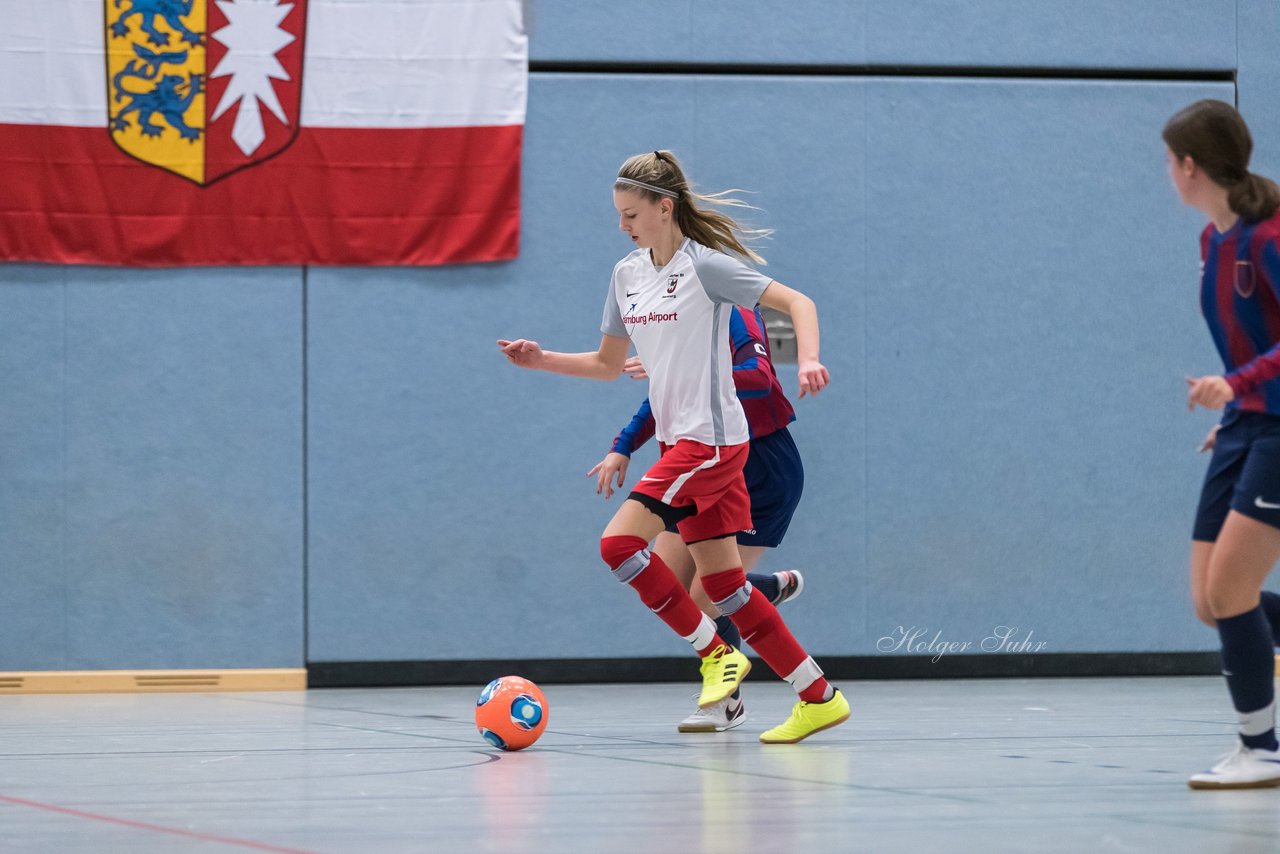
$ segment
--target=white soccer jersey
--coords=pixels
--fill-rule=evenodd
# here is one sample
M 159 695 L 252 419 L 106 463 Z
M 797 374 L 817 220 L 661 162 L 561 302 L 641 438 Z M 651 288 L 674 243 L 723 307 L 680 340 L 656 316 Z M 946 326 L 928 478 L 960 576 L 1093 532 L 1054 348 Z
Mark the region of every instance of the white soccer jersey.
M 670 446 L 682 438 L 716 446 L 741 444 L 750 440 L 747 421 L 735 391 L 728 324 L 736 305 L 755 307 L 771 279 L 732 257 L 685 238 L 668 265 L 655 269 L 648 249 L 635 250 L 615 266 L 601 328 L 606 335 L 630 337 L 650 378 L 650 401 L 658 440 Z

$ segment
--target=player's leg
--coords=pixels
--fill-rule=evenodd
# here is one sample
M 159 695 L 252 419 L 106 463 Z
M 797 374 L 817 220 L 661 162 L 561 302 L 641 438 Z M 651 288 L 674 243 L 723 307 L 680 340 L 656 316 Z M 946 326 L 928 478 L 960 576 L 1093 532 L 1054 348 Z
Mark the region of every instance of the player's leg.
M 810 661 L 779 617 L 776 609 L 761 592 L 749 584 L 741 567 L 737 544 L 731 536 L 692 542 L 689 547 L 697 566 L 701 585 L 721 613 L 732 620 L 746 640 L 779 675 L 793 681 L 787 676 Z M 802 675 L 803 683 L 795 686 L 804 700 L 819 701 L 830 697 L 830 687 L 820 675 Z
M 803 589 L 803 578 L 799 571 L 789 570 L 768 574 L 751 572 L 766 551 L 765 547 L 739 545 L 739 551 L 748 583 L 754 588 L 759 590 L 775 605 L 797 597 Z M 741 649 L 742 641 L 740 633 L 730 618 L 722 615 L 695 576 L 689 591 L 701 609 L 714 619 L 717 633 L 730 646 Z M 691 555 L 688 559 L 689 568 L 693 572 L 693 561 Z M 687 556 L 689 550 L 681 544 Z
M 702 584 L 721 612 L 734 622 L 745 640 L 776 673 L 791 684 L 801 698 L 787 721 L 761 735 L 761 740 L 767 743 L 794 743 L 818 731 L 837 725 L 849 717 L 849 707 L 843 696 L 827 682 L 817 665 L 794 638 L 774 607 L 763 594 L 748 584 L 740 564 L 736 540 L 732 536 L 689 543 Z
M 1210 770 L 1194 775 L 1188 783 L 1194 788 L 1236 788 L 1280 785 L 1280 751 L 1276 751 L 1274 687 L 1274 636 L 1260 597 L 1262 585 L 1280 555 L 1280 427 L 1269 417 L 1240 414 L 1220 427 L 1198 510 L 1194 540 L 1213 541 L 1205 568 L 1193 565 L 1193 572 L 1204 572 L 1203 597 L 1220 636 L 1223 672 L 1240 724 L 1240 740 L 1235 749 Z M 1220 525 L 1221 496 L 1230 490 L 1229 511 Z
M 803 588 L 803 577 L 799 571 L 787 570 L 768 574 L 753 572 L 764 553 L 781 545 L 803 493 L 804 471 L 798 449 L 789 430 L 783 429 L 751 440 L 749 455 L 742 472 L 749 496 L 752 524 L 750 529 L 739 533 L 737 541 L 749 582 L 775 605 L 799 596 Z
M 1211 769 L 1193 776 L 1188 783 L 1194 788 L 1249 788 L 1280 785 L 1280 755 L 1275 734 L 1274 639 L 1272 628 L 1261 602 L 1261 587 L 1280 555 L 1280 435 L 1269 435 L 1274 429 L 1268 419 L 1251 419 L 1248 423 L 1251 441 L 1231 499 L 1231 508 L 1211 549 L 1204 592 L 1221 640 L 1223 673 L 1239 720 L 1239 743 L 1235 750 Z
M 1207 596 L 1221 640 L 1223 673 L 1239 720 L 1239 743 L 1234 751 L 1209 770 L 1192 776 L 1188 784 L 1194 788 L 1249 788 L 1280 785 L 1280 757 L 1275 734 L 1274 645 L 1270 627 L 1258 597 L 1263 582 L 1280 555 L 1280 530 L 1234 511 L 1229 516 L 1213 549 L 1208 571 Z
M 678 634 L 690 643 L 700 656 L 708 655 L 725 644 L 715 631 L 713 620 L 701 611 L 665 561 L 649 550 L 649 542 L 682 514 L 678 511 L 642 496 L 643 501 L 633 497 L 624 501 L 606 528 L 601 539 L 601 555 L 617 579 L 635 589 L 646 606 Z

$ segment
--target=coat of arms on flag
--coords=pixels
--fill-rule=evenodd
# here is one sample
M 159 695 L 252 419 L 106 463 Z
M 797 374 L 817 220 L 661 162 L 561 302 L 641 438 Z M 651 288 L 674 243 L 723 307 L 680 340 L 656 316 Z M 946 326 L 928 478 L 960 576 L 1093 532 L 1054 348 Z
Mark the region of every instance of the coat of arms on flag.
M 129 155 L 203 185 L 282 152 L 295 138 L 299 127 L 306 0 L 105 0 L 108 126 L 113 142 Z

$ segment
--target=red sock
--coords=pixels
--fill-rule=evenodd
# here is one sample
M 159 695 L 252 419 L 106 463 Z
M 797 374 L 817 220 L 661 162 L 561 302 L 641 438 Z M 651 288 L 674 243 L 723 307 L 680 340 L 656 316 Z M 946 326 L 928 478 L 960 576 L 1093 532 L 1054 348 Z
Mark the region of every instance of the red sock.
M 753 589 L 746 595 L 747 586 L 743 569 L 737 568 L 712 574 L 701 578 L 705 591 L 738 628 L 743 638 L 777 674 L 790 683 L 804 702 L 821 702 L 826 699 L 828 685 L 821 671 L 792 635 L 775 608 L 761 592 Z
M 714 622 L 704 614 L 659 555 L 647 551 L 648 542 L 636 536 L 608 536 L 601 539 L 601 554 L 617 578 L 636 590 L 644 604 L 677 633 L 692 644 L 700 656 L 705 657 L 725 642 L 715 633 Z

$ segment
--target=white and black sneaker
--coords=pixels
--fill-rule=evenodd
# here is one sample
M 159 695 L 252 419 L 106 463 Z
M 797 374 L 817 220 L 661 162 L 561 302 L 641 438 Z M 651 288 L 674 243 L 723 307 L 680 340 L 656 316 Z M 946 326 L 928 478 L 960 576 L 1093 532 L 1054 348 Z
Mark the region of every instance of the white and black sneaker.
M 778 582 L 779 595 L 770 602 L 776 606 L 800 596 L 804 588 L 804 580 L 802 574 L 797 570 L 786 570 L 773 573 Z
M 746 719 L 744 705 L 740 695 L 728 697 L 705 708 L 698 708 L 678 725 L 678 731 L 687 733 L 708 732 L 723 732 L 741 725 Z
M 1209 770 L 1194 774 L 1187 783 L 1192 789 L 1234 789 L 1275 787 L 1280 786 L 1280 750 L 1252 749 L 1238 741 L 1235 750 L 1225 756 Z

